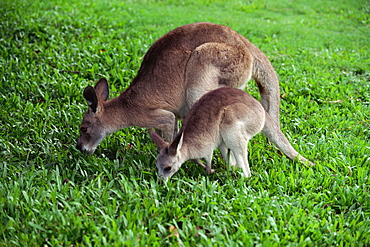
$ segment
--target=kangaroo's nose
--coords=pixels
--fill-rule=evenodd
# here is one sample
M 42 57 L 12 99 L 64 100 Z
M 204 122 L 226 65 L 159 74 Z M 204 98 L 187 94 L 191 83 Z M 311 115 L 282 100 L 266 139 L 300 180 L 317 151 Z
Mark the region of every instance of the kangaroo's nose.
M 78 139 L 76 146 L 76 147 L 79 151 L 83 153 L 84 152 L 86 152 L 86 149 Z
M 79 142 L 78 144 L 77 142 L 76 147 L 79 151 L 83 152 L 82 147 L 82 146 Z

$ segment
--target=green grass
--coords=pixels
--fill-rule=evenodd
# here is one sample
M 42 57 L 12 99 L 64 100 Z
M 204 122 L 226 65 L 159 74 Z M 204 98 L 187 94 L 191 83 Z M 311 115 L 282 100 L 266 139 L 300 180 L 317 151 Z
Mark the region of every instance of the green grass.
M 365 0 L 353 1 L 286 0 L 270 1 L 166 1 L 153 0 L 131 1 L 76 1 L 16 1 L 4 0 L 0 5 L 0 246 L 170 246 L 370 246 L 370 198 L 369 194 L 370 136 L 370 41 L 370 2 Z M 111 92 L 119 92 L 126 88 L 136 74 L 144 54 L 156 39 L 175 27 L 197 21 L 208 21 L 229 26 L 252 41 L 269 57 L 279 76 L 282 96 L 281 115 L 282 129 L 299 152 L 316 163 L 316 167 L 306 167 L 285 157 L 260 134 L 251 140 L 249 149 L 252 177 L 247 179 L 229 171 L 217 151 L 214 160 L 216 173 L 209 176 L 193 163 L 187 162 L 167 185 L 158 182 L 155 161 L 157 151 L 145 129 L 129 128 L 114 134 L 103 141 L 94 155 L 86 156 L 75 149 L 79 123 L 86 108 L 82 95 L 83 87 L 94 83 L 102 76 L 109 78 Z M 253 81 L 245 90 L 258 97 Z

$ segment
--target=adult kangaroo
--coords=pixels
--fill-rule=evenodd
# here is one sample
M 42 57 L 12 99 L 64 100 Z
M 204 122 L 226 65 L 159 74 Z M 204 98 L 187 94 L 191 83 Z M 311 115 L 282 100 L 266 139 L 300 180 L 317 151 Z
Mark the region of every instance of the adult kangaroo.
M 108 100 L 109 92 L 108 83 L 104 78 L 98 81 L 95 87 L 87 86 L 84 90 L 83 95 L 88 105 L 88 111 L 83 117 L 77 144 L 77 149 L 92 154 L 100 142 L 109 134 L 126 127 L 133 126 L 153 128 L 160 130 L 167 141 L 171 141 L 176 130 L 177 120 L 184 118 L 192 106 L 201 96 L 210 91 L 225 86 L 243 89 L 248 81 L 253 78 L 258 86 L 261 97 L 261 104 L 279 126 L 279 115 L 280 97 L 278 77 L 267 57 L 246 38 L 226 26 L 209 23 L 193 23 L 176 28 L 158 39 L 150 48 L 144 57 L 137 75 L 133 80 L 130 86 L 116 98 Z

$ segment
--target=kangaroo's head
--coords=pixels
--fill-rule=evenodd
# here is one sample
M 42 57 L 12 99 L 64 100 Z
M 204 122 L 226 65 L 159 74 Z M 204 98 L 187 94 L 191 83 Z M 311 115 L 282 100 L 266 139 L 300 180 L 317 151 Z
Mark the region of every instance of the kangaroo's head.
M 80 126 L 80 134 L 77 143 L 76 147 L 82 152 L 86 152 L 90 154 L 94 152 L 96 148 L 103 139 L 109 134 L 106 129 L 104 125 L 104 108 L 103 103 L 108 99 L 109 93 L 108 82 L 103 78 L 96 83 L 95 87 L 89 86 L 86 87 L 83 92 L 83 96 L 88 104 L 88 109 L 87 113 L 83 117 L 82 122 Z
M 158 170 L 158 176 L 162 179 L 168 180 L 172 175 L 178 171 L 182 164 L 181 160 L 181 154 L 180 150 L 182 146 L 183 140 L 183 132 L 179 133 L 171 144 L 165 141 L 156 133 L 150 129 L 149 132 L 151 137 L 153 141 L 157 146 L 159 151 L 159 155 L 157 157 L 156 166 Z

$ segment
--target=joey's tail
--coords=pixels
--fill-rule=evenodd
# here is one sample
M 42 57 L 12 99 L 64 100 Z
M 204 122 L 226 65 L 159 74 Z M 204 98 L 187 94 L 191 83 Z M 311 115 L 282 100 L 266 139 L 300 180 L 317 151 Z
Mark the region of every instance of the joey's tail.
M 297 152 L 291 145 L 285 136 L 280 129 L 279 125 L 274 121 L 270 115 L 266 112 L 264 129 L 263 127 L 262 131 L 270 141 L 276 145 L 283 153 L 291 159 L 294 160 L 298 155 L 298 159 L 303 162 L 308 163 L 313 166 L 315 164 L 311 162 Z

